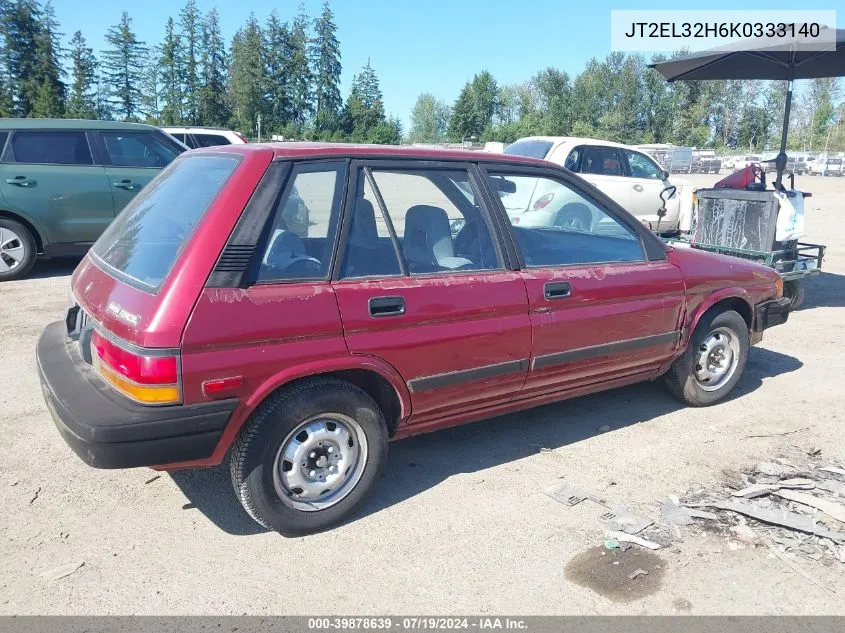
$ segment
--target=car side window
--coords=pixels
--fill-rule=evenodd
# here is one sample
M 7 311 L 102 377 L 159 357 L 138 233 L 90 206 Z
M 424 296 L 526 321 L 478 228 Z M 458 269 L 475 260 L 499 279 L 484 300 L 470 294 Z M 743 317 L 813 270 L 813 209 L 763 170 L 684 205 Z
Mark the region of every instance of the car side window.
M 501 269 L 502 265 L 489 227 L 480 209 L 466 192 L 472 192 L 467 171 L 461 170 L 411 170 L 405 171 L 371 170 L 372 182 L 362 173 L 359 179 L 356 197 L 351 209 L 352 216 L 341 274 L 342 278 L 401 274 L 403 263 L 410 275 Z
M 196 147 L 205 147 L 225 145 L 231 144 L 229 140 L 224 136 L 216 134 L 201 133 L 199 134 L 193 134 L 193 136 L 196 140 Z
M 166 166 L 178 156 L 179 152 L 169 143 L 165 143 L 164 139 L 153 133 L 116 130 L 101 131 L 100 133 L 112 165 L 116 166 L 161 168 Z
M 597 145 L 589 145 L 585 147 L 585 151 L 581 167 L 580 173 L 613 176 L 622 176 L 623 172 L 621 160 L 617 149 L 613 147 Z
M 501 184 L 492 181 L 497 178 L 512 182 L 512 192 L 502 195 L 503 203 L 512 195 L 521 200 L 529 200 L 527 209 L 518 213 L 508 210 L 513 232 L 528 268 L 601 263 L 645 261 L 646 257 L 639 235 L 633 230 L 573 187 L 557 179 L 490 171 L 491 187 L 502 189 Z
M 345 175 L 345 163 L 322 163 L 295 166 L 290 178 L 292 183 L 276 205 L 257 277 L 258 283 L 269 283 L 303 279 L 327 279 L 338 221 Z
M 650 159 L 641 153 L 629 150 L 623 150 L 627 159 L 630 170 L 630 175 L 635 178 L 655 179 L 662 180 L 662 170 Z
M 578 146 L 571 150 L 564 163 L 565 168 L 575 172 L 579 171 L 579 167 L 585 148 L 584 146 Z
M 85 132 L 81 131 L 17 131 L 12 135 L 11 148 L 15 163 L 73 165 L 93 165 L 93 160 Z

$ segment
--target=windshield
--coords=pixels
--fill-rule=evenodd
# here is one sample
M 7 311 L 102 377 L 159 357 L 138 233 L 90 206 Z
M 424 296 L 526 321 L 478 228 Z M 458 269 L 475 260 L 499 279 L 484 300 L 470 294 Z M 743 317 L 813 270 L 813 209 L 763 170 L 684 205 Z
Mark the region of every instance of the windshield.
M 831 158 L 833 159 L 828 159 L 828 164 L 833 165 L 838 165 L 842 164 L 842 159 L 838 158 Z
M 515 155 L 540 159 L 544 159 L 552 147 L 553 143 L 549 141 L 533 140 L 521 140 L 513 143 L 504 150 L 504 154 Z
M 118 216 L 92 247 L 93 257 L 112 269 L 152 290 L 157 289 L 166 277 L 195 227 L 240 161 L 239 157 L 203 156 L 192 156 L 176 161 L 158 175 Z

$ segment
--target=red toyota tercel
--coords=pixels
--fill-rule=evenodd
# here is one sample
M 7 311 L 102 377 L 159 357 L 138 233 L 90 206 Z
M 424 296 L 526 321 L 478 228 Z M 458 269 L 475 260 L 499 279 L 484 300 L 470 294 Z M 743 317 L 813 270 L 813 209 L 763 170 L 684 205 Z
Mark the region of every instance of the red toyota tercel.
M 566 170 L 539 160 L 481 153 L 391 147 L 293 143 L 273 146 L 244 145 L 187 152 L 161 173 L 114 221 L 72 275 L 73 300 L 65 319 L 47 326 L 37 346 L 38 366 L 47 403 L 62 437 L 87 464 L 100 468 L 151 466 L 163 470 L 214 466 L 229 456 L 233 488 L 247 512 L 262 526 L 288 534 L 310 533 L 343 521 L 373 487 L 385 463 L 389 440 L 662 376 L 671 393 L 691 405 L 709 405 L 726 397 L 741 378 L 750 345 L 760 340 L 764 329 L 785 322 L 789 312 L 779 276 L 768 267 L 693 250 L 669 248 L 607 196 Z M 537 186 L 547 193 L 541 203 L 559 208 L 550 226 L 510 223 L 507 198 L 529 200 Z

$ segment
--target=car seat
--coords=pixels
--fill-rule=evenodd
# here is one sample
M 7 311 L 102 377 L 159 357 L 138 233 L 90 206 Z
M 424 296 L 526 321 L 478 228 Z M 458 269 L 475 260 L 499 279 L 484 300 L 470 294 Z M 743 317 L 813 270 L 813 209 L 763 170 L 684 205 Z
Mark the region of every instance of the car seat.
M 468 259 L 455 256 L 450 225 L 447 214 L 442 208 L 428 205 L 415 205 L 406 211 L 403 249 L 410 271 L 419 273 L 443 270 L 454 270 L 473 267 L 473 262 Z

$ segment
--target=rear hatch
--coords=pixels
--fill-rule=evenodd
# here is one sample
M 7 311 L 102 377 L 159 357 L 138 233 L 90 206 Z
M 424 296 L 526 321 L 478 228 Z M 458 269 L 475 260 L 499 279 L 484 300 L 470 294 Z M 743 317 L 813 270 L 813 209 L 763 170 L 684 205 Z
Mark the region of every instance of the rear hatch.
M 73 274 L 72 293 L 66 319 L 67 334 L 78 343 L 82 358 L 94 367 L 103 378 L 124 395 L 145 404 L 170 404 L 178 400 L 179 349 L 182 332 L 202 287 L 246 201 L 269 163 L 270 151 L 247 156 L 240 152 L 215 150 L 186 153 L 164 170 L 131 202 L 102 235 Z M 241 174 L 249 184 L 241 188 Z M 238 180 L 227 187 L 237 171 Z

